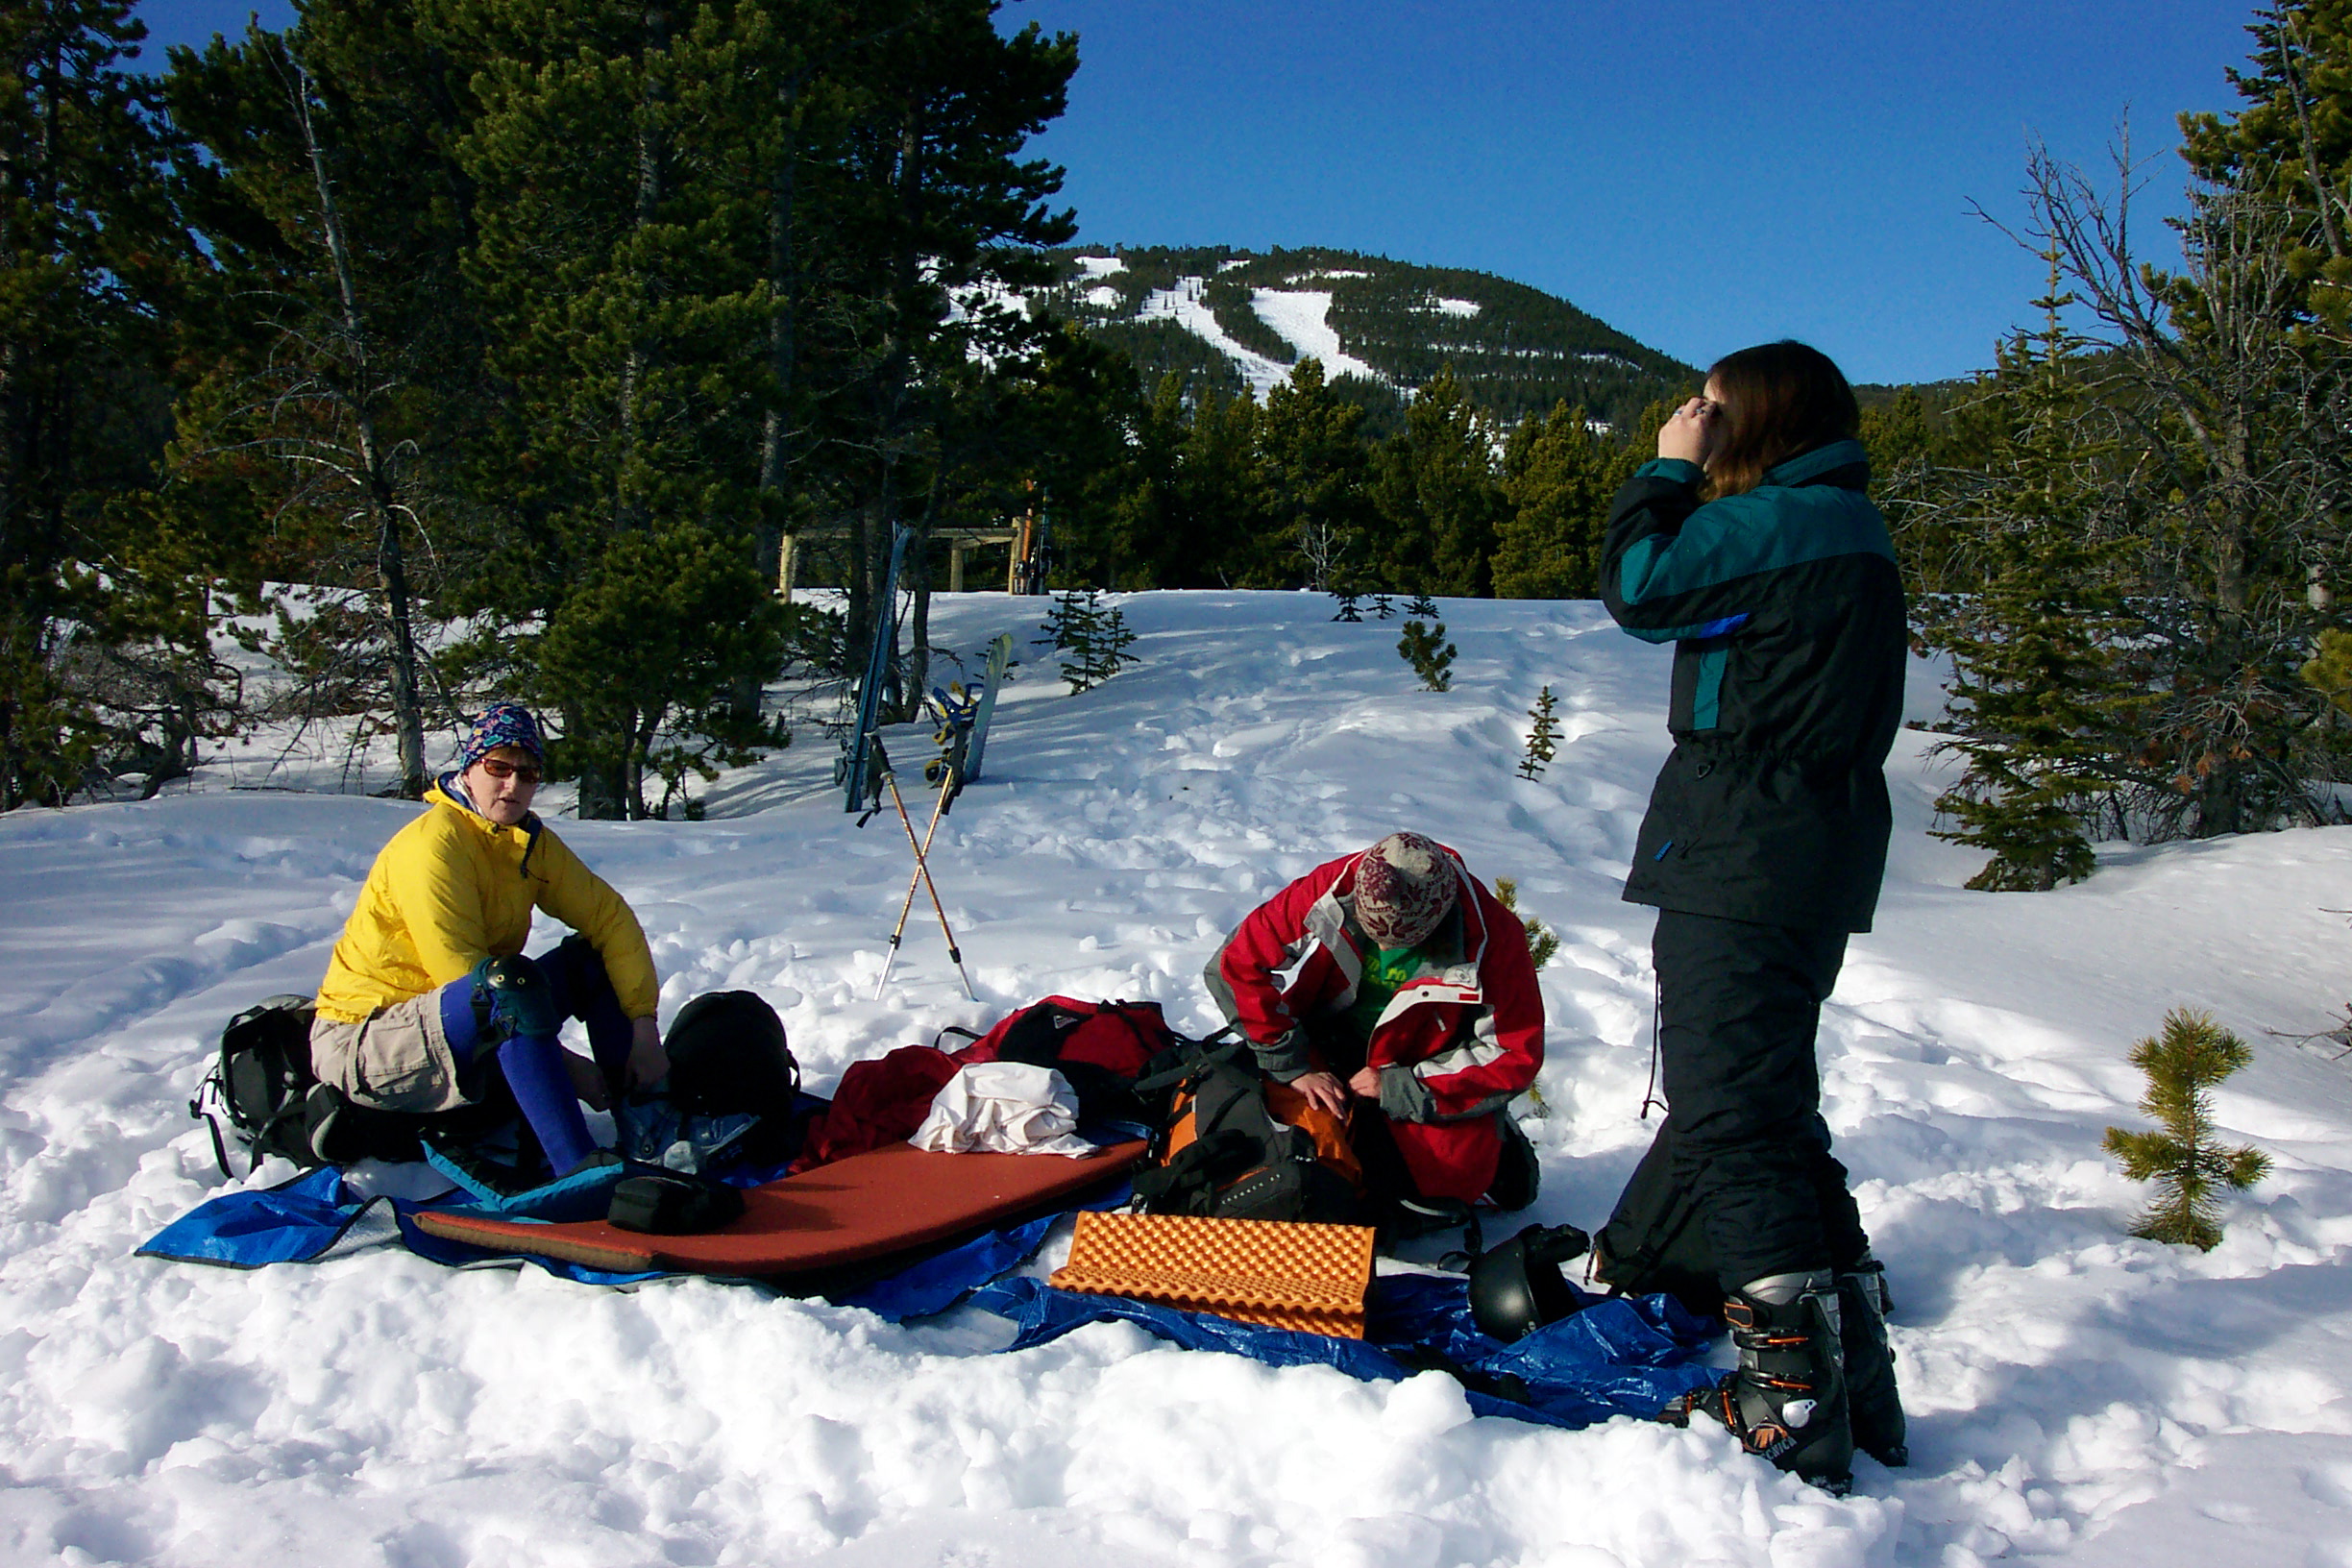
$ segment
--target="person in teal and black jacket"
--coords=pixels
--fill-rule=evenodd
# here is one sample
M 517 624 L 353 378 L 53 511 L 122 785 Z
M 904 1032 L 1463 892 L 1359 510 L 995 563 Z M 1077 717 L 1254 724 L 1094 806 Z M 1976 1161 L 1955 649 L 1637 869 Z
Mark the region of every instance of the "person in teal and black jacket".
M 1668 722 L 1675 747 L 1655 784 L 1624 896 L 1658 908 L 1653 957 L 1659 989 L 1658 1040 L 1675 1181 L 1692 1193 L 1725 1289 L 1741 1365 L 1691 1407 L 1720 1417 L 1752 1451 L 1832 1488 L 1846 1485 L 1855 1445 L 1891 1465 L 1905 1461 L 1904 1426 L 1883 1327 L 1883 1283 L 1822 1117 L 1814 1033 L 1851 933 L 1869 930 L 1884 868 L 1891 818 L 1882 766 L 1900 722 L 1907 645 L 1905 605 L 1887 527 L 1865 494 L 1868 472 L 1854 396 L 1836 365 L 1809 346 L 1781 341 L 1728 355 L 1658 433 L 1658 452 L 1614 498 L 1601 576 L 1607 609 L 1635 637 L 1676 644 Z

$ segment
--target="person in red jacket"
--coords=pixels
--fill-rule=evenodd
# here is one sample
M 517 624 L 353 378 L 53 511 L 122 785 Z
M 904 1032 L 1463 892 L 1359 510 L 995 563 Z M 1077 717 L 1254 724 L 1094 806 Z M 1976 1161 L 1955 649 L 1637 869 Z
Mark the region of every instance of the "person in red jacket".
M 1249 915 L 1227 939 L 1204 973 L 1212 994 L 1251 1042 L 1262 1071 L 1346 1119 L 1375 1200 L 1493 1200 L 1504 1208 L 1522 1207 L 1535 1196 L 1535 1156 L 1507 1111 L 1508 1101 L 1532 1086 L 1543 1060 L 1544 1013 L 1523 927 L 1451 850 L 1417 833 L 1402 832 L 1312 870 Z

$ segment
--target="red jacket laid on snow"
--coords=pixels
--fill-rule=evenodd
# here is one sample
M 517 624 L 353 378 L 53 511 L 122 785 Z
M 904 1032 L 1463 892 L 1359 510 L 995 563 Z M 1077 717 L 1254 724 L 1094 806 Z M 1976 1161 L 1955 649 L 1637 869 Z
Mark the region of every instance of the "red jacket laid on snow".
M 1401 987 L 1371 1031 L 1365 1065 L 1379 1070 L 1381 1110 L 1389 1120 L 1399 1151 L 1423 1196 L 1477 1200 L 1493 1185 L 1501 1149 L 1498 1120 L 1509 1099 L 1531 1086 L 1543 1060 L 1543 1008 L 1522 926 L 1447 848 L 1459 885 L 1455 907 L 1434 940 L 1451 961 L 1426 965 Z M 1230 936 L 1205 973 L 1213 993 L 1249 1039 L 1266 1074 L 1286 1083 L 1315 1067 L 1302 1024 L 1309 1017 L 1344 1013 L 1356 999 L 1365 940 L 1354 917 L 1354 885 L 1359 853 L 1318 867 L 1253 912 Z M 1296 966 L 1286 988 L 1279 973 Z

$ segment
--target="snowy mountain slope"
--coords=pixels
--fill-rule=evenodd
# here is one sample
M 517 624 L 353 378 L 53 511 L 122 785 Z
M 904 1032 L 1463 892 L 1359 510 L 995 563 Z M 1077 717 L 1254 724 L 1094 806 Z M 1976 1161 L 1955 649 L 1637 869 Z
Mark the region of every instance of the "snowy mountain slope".
M 243 1274 L 133 1260 L 133 1246 L 222 1184 L 184 1106 L 226 1015 L 270 992 L 310 989 L 373 852 L 414 808 L 372 799 L 229 791 L 216 768 L 192 795 L 0 821 L 0 1561 L 206 1563 L 933 1563 L 1937 1565 L 2033 1557 L 2103 1564 L 2352 1561 L 2352 1066 L 2261 1033 L 2322 1028 L 2343 989 L 2352 830 L 2109 851 L 2091 883 L 2042 896 L 1966 893 L 1972 857 L 1926 835 L 1942 766 L 1913 730 L 1894 759 L 1898 833 L 1878 930 L 1857 939 L 1822 1038 L 1825 1107 L 1898 1295 L 1897 1348 L 1915 1430 L 1909 1472 L 1861 1465 L 1854 1498 L 1830 1500 L 1735 1454 L 1722 1434 L 1625 1421 L 1579 1433 L 1475 1419 L 1439 1375 L 1390 1386 L 1167 1349 L 1121 1325 L 1008 1357 L 999 1321 L 970 1311 L 897 1329 L 856 1311 L 698 1282 L 607 1293 L 524 1271 L 450 1272 L 396 1253 Z M 1181 1025 L 1213 1022 L 1197 975 L 1221 932 L 1291 874 L 1401 825 L 1436 831 L 1564 937 L 1541 979 L 1551 1020 L 1539 1219 L 1598 1223 L 1646 1140 L 1650 916 L 1615 894 L 1658 760 L 1668 655 L 1615 633 L 1590 605 L 1447 601 L 1457 690 L 1416 691 L 1387 625 L 1337 625 L 1310 595 L 1162 594 L 1122 599 L 1141 664 L 1075 698 L 1036 663 L 1007 689 L 990 769 L 943 827 L 937 875 L 984 1001 L 963 1001 L 933 928 L 917 924 L 884 1000 L 869 1001 L 910 861 L 894 821 L 852 825 L 812 744 L 725 780 L 704 823 L 563 823 L 564 835 L 632 899 L 653 939 L 667 1017 L 698 991 L 747 985 L 775 1002 L 818 1088 L 854 1060 L 1051 992 L 1161 998 Z M 2255 1064 L 2217 1098 L 2228 1133 L 2272 1150 L 2278 1173 L 2231 1210 L 2227 1241 L 2208 1257 L 2127 1238 L 2138 1197 L 2097 1149 L 2106 1124 L 2139 1124 L 2128 1045 L 2176 1004 L 2207 1006 L 2255 1043 Z M 1038 602 L 967 594 L 934 600 L 939 635 L 964 651 L 1039 620 Z M 1542 781 L 1513 778 L 1526 708 L 1551 683 L 1570 738 Z M 1924 669 L 1913 711 L 1936 710 Z
M 1252 291 L 1251 306 L 1256 315 L 1296 348 L 1300 356 L 1321 359 L 1328 377 L 1349 376 L 1393 387 L 1397 384 L 1371 364 L 1347 353 L 1339 333 L 1328 321 L 1335 297 L 1329 290 L 1259 288 Z M 1474 315 L 1477 307 L 1470 302 L 1442 300 L 1435 303 L 1442 314 Z M 1409 395 L 1411 388 L 1403 386 L 1400 390 Z M 1469 309 L 1448 308 L 1469 305 Z
M 1507 421 L 1567 402 L 1605 423 L 1629 421 L 1648 404 L 1694 387 L 1698 373 L 1540 290 L 1486 274 L 1417 265 L 1322 248 L 1252 252 L 1223 248 L 1121 247 L 1056 252 L 1063 280 L 1032 302 L 1123 348 L 1149 386 L 1168 372 L 1262 395 L 1310 355 L 1374 408 L 1392 412 L 1442 370 L 1451 370 L 1483 408 Z
M 1206 280 L 1194 276 L 1179 278 L 1174 288 L 1157 290 L 1146 297 L 1134 315 L 1137 321 L 1170 320 L 1229 359 L 1253 394 L 1262 399 L 1273 387 L 1288 378 L 1292 365 L 1251 349 L 1229 335 L 1203 301 Z M 1115 307 L 1120 297 L 1112 289 L 1099 285 L 1087 296 L 1095 303 Z

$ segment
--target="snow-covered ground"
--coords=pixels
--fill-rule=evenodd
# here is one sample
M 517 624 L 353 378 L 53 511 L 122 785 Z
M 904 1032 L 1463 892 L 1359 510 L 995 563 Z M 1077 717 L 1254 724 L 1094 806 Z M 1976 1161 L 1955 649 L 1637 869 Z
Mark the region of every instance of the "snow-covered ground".
M 2108 850 L 2089 884 L 2039 896 L 1966 893 L 1973 857 L 1926 835 L 1943 768 L 1913 730 L 1893 759 L 1898 831 L 1877 931 L 1858 939 L 1822 1034 L 1825 1107 L 1894 1285 L 1914 1467 L 1893 1474 L 1862 1460 L 1853 1497 L 1834 1501 L 1735 1453 L 1722 1433 L 1625 1421 L 1576 1433 L 1469 1416 L 1455 1384 L 1433 1373 L 1393 1386 L 1165 1348 L 1126 1325 L 1101 1325 L 1015 1356 L 1000 1321 L 968 1311 L 911 1327 L 747 1287 L 688 1281 L 614 1293 L 523 1271 L 451 1272 L 396 1252 L 240 1274 L 132 1258 L 146 1236 L 223 1186 L 185 1106 L 226 1016 L 268 992 L 310 989 L 375 849 L 415 808 L 368 798 L 233 791 L 218 768 L 164 799 L 0 819 L 0 1560 L 198 1564 L 1297 1564 L 1969 1568 L 2002 1557 L 2104 1564 L 2352 1565 L 2352 1065 L 2264 1033 L 2322 1029 L 2344 996 L 2352 830 Z M 1645 1142 L 1649 914 L 1616 897 L 1663 735 L 1667 653 L 1616 634 L 1590 605 L 1448 601 L 1456 690 L 1417 691 L 1388 624 L 1333 625 L 1329 600 L 1301 595 L 1160 594 L 1121 599 L 1141 663 L 1080 698 L 1031 663 L 1008 690 L 989 767 L 943 827 L 937 875 L 984 1001 L 964 1001 L 933 930 L 917 925 L 885 998 L 869 1001 L 909 863 L 894 821 L 857 829 L 824 781 L 831 758 L 807 743 L 716 787 L 706 822 L 561 825 L 643 916 L 665 977 L 664 1017 L 698 991 L 749 986 L 776 1003 L 819 1089 L 850 1062 L 1053 992 L 1162 999 L 1179 1025 L 1213 1021 L 1196 974 L 1220 933 L 1296 872 L 1401 826 L 1441 835 L 1565 939 L 1541 979 L 1551 1021 L 1539 1218 L 1597 1224 Z M 2138 1195 L 2098 1150 L 2109 1123 L 2140 1124 L 2128 1046 L 2180 1003 L 2209 1008 L 2254 1043 L 2255 1063 L 2217 1097 L 2228 1134 L 2270 1149 L 2277 1173 L 2231 1208 L 2224 1245 L 2206 1256 L 2128 1238 Z M 938 633 L 965 651 L 1039 622 L 1039 603 L 977 594 L 935 600 Z M 1528 706 L 1549 682 L 1569 738 L 1540 782 L 1513 777 Z M 1937 710 L 1924 670 L 1913 709 Z

